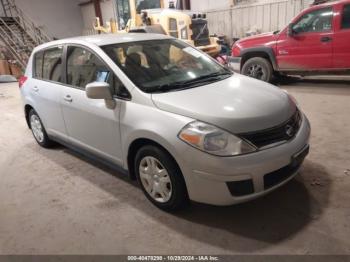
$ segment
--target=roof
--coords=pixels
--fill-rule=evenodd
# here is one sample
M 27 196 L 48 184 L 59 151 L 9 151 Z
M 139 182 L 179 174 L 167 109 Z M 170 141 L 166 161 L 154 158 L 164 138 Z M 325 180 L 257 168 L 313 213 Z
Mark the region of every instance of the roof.
M 324 3 L 312 5 L 306 8 L 301 12 L 297 14 L 297 16 L 292 20 L 301 16 L 307 12 L 318 10 L 323 8 L 335 6 L 340 4 L 346 4 L 350 3 L 350 0 L 328 0 Z
M 40 49 L 55 45 L 74 43 L 87 44 L 91 44 L 99 46 L 121 43 L 141 41 L 152 40 L 170 39 L 171 37 L 167 35 L 148 33 L 118 33 L 114 34 L 110 33 L 111 34 L 103 34 L 86 36 L 82 36 L 63 39 L 50 42 L 40 45 L 35 49 Z
M 350 3 L 350 1 L 348 0 L 326 0 L 325 2 L 318 4 L 311 5 L 311 7 L 306 9 L 309 9 L 307 10 L 312 9 L 318 9 L 320 8 L 332 6 L 345 3 Z

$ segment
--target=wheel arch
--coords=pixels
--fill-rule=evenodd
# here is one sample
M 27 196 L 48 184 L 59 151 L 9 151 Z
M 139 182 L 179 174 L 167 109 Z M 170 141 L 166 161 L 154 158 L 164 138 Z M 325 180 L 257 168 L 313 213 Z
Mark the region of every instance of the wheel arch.
M 151 138 L 142 137 L 134 139 L 129 145 L 127 151 L 126 162 L 129 173 L 130 178 L 133 180 L 137 179 L 136 178 L 135 170 L 134 167 L 134 163 L 135 157 L 139 149 L 147 145 L 152 145 L 160 148 L 169 154 L 169 155 L 172 159 L 178 168 L 181 172 L 182 173 L 181 169 L 176 159 L 170 151 L 165 146 Z
M 30 104 L 26 104 L 24 107 L 24 109 L 25 117 L 28 128 L 32 128 L 30 127 L 29 118 L 29 112 L 33 109 L 34 109 Z
M 266 59 L 270 62 L 272 66 L 274 71 L 276 71 L 279 69 L 278 68 L 275 56 L 272 48 L 266 47 L 257 47 L 253 48 L 250 48 L 246 49 L 241 52 L 241 64 L 240 68 L 242 68 L 246 61 L 247 61 L 251 58 L 256 57 L 261 57 Z

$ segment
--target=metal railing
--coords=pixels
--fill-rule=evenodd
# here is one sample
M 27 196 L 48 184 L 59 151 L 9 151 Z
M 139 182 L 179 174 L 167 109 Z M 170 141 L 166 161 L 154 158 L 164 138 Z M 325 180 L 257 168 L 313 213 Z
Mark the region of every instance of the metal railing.
M 18 40 L 21 41 L 18 36 L 14 36 L 2 26 L 0 26 L 0 34 L 5 42 L 7 42 L 7 47 L 13 57 L 14 58 L 15 58 L 22 68 L 25 68 L 26 64 L 26 60 L 27 61 L 29 57 L 27 53 L 25 52 L 21 52 L 19 46 L 18 42 L 14 40 Z M 0 16 L 0 22 L 4 24 L 8 27 L 5 23 L 6 23 Z
M 29 17 L 16 5 L 14 0 L 2 0 L 4 8 L 8 7 L 7 8 L 8 14 L 12 15 L 11 16 L 22 28 L 32 39 L 35 43 L 37 45 L 47 42 L 51 41 L 53 39 L 46 32 L 37 25 L 36 25 L 34 21 Z
M 14 0 L 0 0 L 3 10 L 5 17 L 0 17 L 0 36 L 5 43 L 10 53 L 20 66 L 24 69 L 31 53 L 35 46 L 51 41 L 52 39 L 49 35 L 32 21 L 21 9 L 17 7 Z

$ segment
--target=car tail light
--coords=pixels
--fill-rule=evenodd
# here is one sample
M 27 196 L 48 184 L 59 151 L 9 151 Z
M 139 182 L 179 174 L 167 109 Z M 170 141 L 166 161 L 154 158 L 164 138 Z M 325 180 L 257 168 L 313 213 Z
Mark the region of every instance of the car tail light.
M 22 88 L 23 84 L 25 83 L 28 78 L 29 77 L 23 76 L 21 76 L 19 80 L 19 88 Z

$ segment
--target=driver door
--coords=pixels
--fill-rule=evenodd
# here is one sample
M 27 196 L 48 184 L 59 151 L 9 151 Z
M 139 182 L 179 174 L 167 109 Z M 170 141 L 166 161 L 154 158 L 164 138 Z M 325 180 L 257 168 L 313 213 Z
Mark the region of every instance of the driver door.
M 67 83 L 62 92 L 61 102 L 63 115 L 66 126 L 69 139 L 71 143 L 78 147 L 118 165 L 122 165 L 122 151 L 120 138 L 119 117 L 121 104 L 125 101 L 120 101 L 116 99 L 117 103 L 116 108 L 112 110 L 107 108 L 103 99 L 90 99 L 86 96 L 85 87 L 87 84 L 95 81 L 100 82 L 107 82 L 114 88 L 116 83 L 121 83 L 120 81 L 98 56 L 91 51 L 79 46 L 68 46 L 67 51 L 67 63 L 66 78 Z M 112 94 L 116 93 L 111 89 Z
M 319 70 L 332 68 L 333 50 L 333 27 L 333 11 L 332 7 L 328 7 L 308 12 L 301 16 L 293 25 L 293 35 L 288 37 L 286 29 L 278 39 L 277 50 L 277 61 L 280 70 L 294 70 L 298 71 L 313 70 Z

